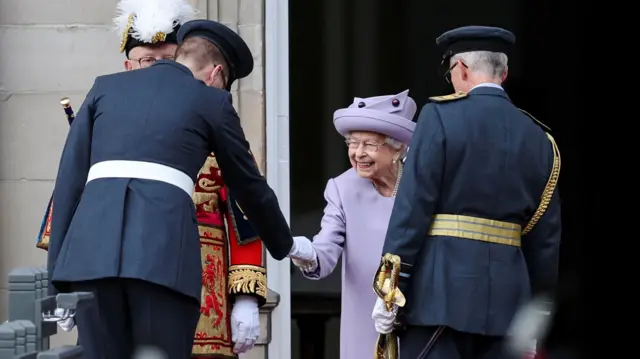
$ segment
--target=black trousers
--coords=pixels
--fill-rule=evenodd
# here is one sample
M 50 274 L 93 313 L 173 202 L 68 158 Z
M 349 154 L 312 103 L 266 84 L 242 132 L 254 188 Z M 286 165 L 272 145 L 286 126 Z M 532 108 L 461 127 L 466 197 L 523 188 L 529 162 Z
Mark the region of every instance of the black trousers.
M 447 327 L 435 327 L 407 326 L 407 328 L 399 334 L 400 354 L 400 359 L 512 359 L 503 352 L 503 337 L 486 336 L 461 332 L 452 329 Z
M 137 348 L 150 347 L 163 351 L 168 359 L 190 359 L 200 307 L 196 300 L 162 286 L 136 279 L 111 278 L 98 280 L 71 283 L 71 291 L 93 292 L 95 297 L 91 304 L 78 308 L 75 317 L 78 329 L 79 341 L 83 347 L 84 359 L 130 359 Z

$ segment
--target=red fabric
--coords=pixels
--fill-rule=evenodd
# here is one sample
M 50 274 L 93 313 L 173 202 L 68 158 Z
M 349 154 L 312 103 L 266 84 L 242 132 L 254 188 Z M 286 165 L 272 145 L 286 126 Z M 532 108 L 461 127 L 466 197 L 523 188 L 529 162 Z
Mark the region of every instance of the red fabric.
M 264 253 L 262 241 L 258 239 L 246 244 L 240 244 L 236 237 L 236 232 L 233 227 L 233 222 L 231 214 L 227 212 L 226 216 L 228 225 L 229 224 L 228 230 L 229 258 L 229 266 L 238 265 L 251 265 L 260 267 L 264 267 L 264 260 L 263 255 Z M 221 190 L 221 195 L 226 201 L 226 187 Z

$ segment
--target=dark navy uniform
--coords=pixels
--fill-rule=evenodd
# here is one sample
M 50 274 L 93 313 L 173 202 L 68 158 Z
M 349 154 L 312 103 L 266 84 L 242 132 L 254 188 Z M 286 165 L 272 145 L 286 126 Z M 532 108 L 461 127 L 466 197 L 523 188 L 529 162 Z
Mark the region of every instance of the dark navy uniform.
M 399 333 L 401 359 L 429 358 L 444 359 L 469 358 L 502 358 L 501 342 L 518 307 L 530 299 L 532 291 L 552 290 L 556 282 L 560 236 L 560 203 L 555 186 L 559 169 L 559 153 L 554 141 L 540 124 L 515 106 L 500 85 L 481 85 L 466 93 L 435 97 L 422 109 L 408 154 L 382 252 L 399 256 L 402 263 L 398 286 L 406 296 L 406 305 L 403 309 L 407 328 Z M 480 50 L 503 52 L 513 40 L 513 35 L 501 29 L 472 27 L 459 30 L 438 43 L 444 47 L 445 59 L 457 53 Z
M 78 325 L 83 345 L 89 347 L 86 357 L 127 358 L 134 346 L 142 344 L 155 345 L 166 351 L 170 359 L 189 358 L 199 313 L 201 292 L 201 268 L 199 236 L 194 207 L 187 184 L 179 187 L 176 183 L 194 181 L 207 156 L 213 151 L 235 197 L 274 258 L 282 260 L 289 252 L 293 243 L 290 230 L 281 212 L 275 195 L 256 166 L 228 92 L 207 86 L 194 78 L 189 68 L 173 61 L 161 60 L 149 68 L 97 77 L 73 123 L 64 148 L 55 185 L 56 199 L 48 255 L 48 267 L 54 292 L 88 291 L 95 292 L 97 308 Z M 161 178 L 171 173 L 175 183 Z M 92 333 L 93 338 L 85 340 L 83 332 Z M 205 28 L 199 36 L 207 36 Z M 128 177 L 127 171 L 137 175 Z

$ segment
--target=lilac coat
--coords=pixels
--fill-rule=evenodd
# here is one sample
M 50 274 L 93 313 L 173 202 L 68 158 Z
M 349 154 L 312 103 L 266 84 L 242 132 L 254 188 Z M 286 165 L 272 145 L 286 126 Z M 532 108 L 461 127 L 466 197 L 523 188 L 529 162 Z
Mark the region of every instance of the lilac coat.
M 317 253 L 319 266 L 313 273 L 303 273 L 308 279 L 320 279 L 329 275 L 335 268 L 339 257 L 343 255 L 342 281 L 340 353 L 341 359 L 369 359 L 373 357 L 375 343 L 377 336 L 371 315 L 376 299 L 372 286 L 375 273 L 380 263 L 382 249 L 395 197 L 383 197 L 375 189 L 371 181 L 360 177 L 354 169 L 350 169 L 339 176 L 328 181 L 324 194 L 327 203 L 321 223 L 321 231 L 314 237 L 313 245 Z

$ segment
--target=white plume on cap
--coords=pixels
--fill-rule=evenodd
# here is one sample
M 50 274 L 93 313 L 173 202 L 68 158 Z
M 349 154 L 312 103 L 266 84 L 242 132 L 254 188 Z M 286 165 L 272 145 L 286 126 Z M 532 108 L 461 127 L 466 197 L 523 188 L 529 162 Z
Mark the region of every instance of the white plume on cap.
M 134 13 L 135 17 L 133 23 L 129 32 L 133 38 L 150 44 L 158 32 L 166 34 L 173 33 L 175 25 L 182 24 L 195 18 L 197 11 L 185 0 L 122 0 L 117 4 L 116 16 L 113 20 L 116 27 L 115 29 L 120 37 L 125 36 L 123 33 L 127 30 L 130 15 Z

